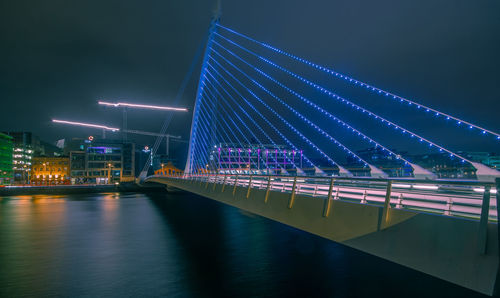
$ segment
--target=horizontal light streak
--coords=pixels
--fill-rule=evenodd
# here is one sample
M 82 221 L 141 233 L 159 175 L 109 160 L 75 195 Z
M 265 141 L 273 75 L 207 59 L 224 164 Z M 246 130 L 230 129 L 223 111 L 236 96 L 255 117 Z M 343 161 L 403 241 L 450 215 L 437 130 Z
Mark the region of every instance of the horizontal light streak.
M 397 188 L 411 188 L 411 185 L 407 184 L 392 184 L 392 187 Z
M 485 189 L 483 188 L 474 188 L 473 191 L 476 192 L 484 193 Z M 490 189 L 490 193 L 492 194 L 496 194 L 497 192 L 497 190 L 495 189 Z
M 117 131 L 119 131 L 119 128 L 110 127 L 102 125 L 93 124 L 87 123 L 77 122 L 62 120 L 53 119 L 52 122 L 57 123 L 73 125 L 86 127 L 99 128 L 101 129 L 110 130 L 114 132 Z
M 418 189 L 437 190 L 439 187 L 435 185 L 413 185 L 413 188 Z
M 151 109 L 160 110 L 179 111 L 186 112 L 189 110 L 186 108 L 180 108 L 164 106 L 147 105 L 141 104 L 136 104 L 119 102 L 115 103 L 108 102 L 102 101 L 98 101 L 98 104 L 103 105 L 117 107 L 127 107 L 136 108 Z

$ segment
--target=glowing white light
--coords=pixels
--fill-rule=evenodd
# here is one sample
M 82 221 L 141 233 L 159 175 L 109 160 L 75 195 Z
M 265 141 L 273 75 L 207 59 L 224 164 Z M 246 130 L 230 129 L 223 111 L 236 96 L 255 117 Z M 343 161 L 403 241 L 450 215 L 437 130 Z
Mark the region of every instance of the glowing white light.
M 413 188 L 418 189 L 424 189 L 433 190 L 437 190 L 439 187 L 435 185 L 413 185 Z
M 393 184 L 392 187 L 399 188 L 409 188 L 412 186 L 408 184 Z
M 77 122 L 70 121 L 60 120 L 53 119 L 52 121 L 56 123 L 68 124 L 73 125 L 88 127 L 98 128 L 108 130 L 110 130 L 114 132 L 117 131 L 119 131 L 119 128 L 110 127 L 102 125 L 93 124 Z
M 186 112 L 189 111 L 185 108 L 180 108 L 163 106 L 145 105 L 141 104 L 121 103 L 123 102 L 114 103 L 99 101 L 98 104 L 103 105 L 117 107 L 121 107 L 119 106 L 126 107 L 138 108 L 151 109 L 161 110 L 180 111 Z
M 474 188 L 473 190 L 474 192 L 478 192 L 482 193 L 484 192 L 484 188 Z M 491 189 L 490 192 L 492 194 L 496 194 L 497 192 L 497 190 L 495 189 Z

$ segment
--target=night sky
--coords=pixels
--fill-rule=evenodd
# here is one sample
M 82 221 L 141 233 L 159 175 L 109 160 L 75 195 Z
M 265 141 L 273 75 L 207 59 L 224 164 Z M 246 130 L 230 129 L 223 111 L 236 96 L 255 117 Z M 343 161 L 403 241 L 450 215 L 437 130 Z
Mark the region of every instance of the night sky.
M 124 1 L 30 1 L 18 0 L 0 2 L 0 35 L 2 39 L 0 50 L 0 129 L 6 131 L 32 131 L 45 140 L 52 142 L 65 137 L 86 137 L 99 131 L 67 126 L 56 126 L 49 121 L 53 118 L 98 123 L 120 127 L 122 114 L 116 109 L 99 107 L 96 100 L 123 101 L 163 105 L 171 104 L 198 46 L 205 38 L 215 4 L 211 1 Z M 500 89 L 500 3 L 496 1 L 433 1 L 292 1 L 236 0 L 223 2 L 222 24 L 270 44 L 398 94 L 418 101 L 495 131 L 499 131 Z M 129 128 L 158 132 L 165 116 L 164 112 L 135 110 L 129 113 Z M 445 134 L 441 140 L 450 143 L 453 149 L 499 151 L 498 142 L 485 141 L 465 133 L 462 137 Z M 169 132 L 188 138 L 191 113 L 174 116 Z M 193 108 L 199 64 L 179 106 Z M 435 123 L 423 121 L 420 130 L 442 133 Z M 145 143 L 154 141 L 146 137 L 134 137 L 137 141 Z

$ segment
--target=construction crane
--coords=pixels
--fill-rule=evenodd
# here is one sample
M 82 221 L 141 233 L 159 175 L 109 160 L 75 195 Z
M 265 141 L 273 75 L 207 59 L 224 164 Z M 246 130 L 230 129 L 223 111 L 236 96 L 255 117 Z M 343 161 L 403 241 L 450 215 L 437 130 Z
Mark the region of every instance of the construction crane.
M 174 141 L 175 142 L 185 143 L 189 142 L 186 140 L 182 140 L 180 136 L 176 136 L 168 134 L 163 134 L 159 133 L 136 130 L 123 129 L 122 132 L 143 135 L 160 137 L 164 137 L 166 140 L 166 155 L 169 156 L 170 140 Z
M 177 142 L 186 143 L 189 141 L 185 140 L 181 140 L 181 136 L 177 136 L 166 134 L 137 130 L 121 129 L 98 124 L 78 122 L 72 121 L 53 119 L 52 122 L 56 123 L 73 125 L 76 126 L 90 127 L 91 128 L 102 129 L 103 135 L 103 140 L 105 137 L 105 131 L 108 130 L 114 132 L 120 131 L 123 133 L 129 133 L 143 135 L 159 137 L 164 137 L 166 140 L 166 155 L 169 156 L 170 140 Z

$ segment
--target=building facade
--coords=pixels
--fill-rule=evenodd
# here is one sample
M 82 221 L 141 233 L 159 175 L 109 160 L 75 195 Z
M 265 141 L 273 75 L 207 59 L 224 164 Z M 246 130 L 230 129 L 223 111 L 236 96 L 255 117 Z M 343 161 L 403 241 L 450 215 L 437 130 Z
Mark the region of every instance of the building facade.
M 4 132 L 13 138 L 13 174 L 14 178 L 13 183 L 16 184 L 30 184 L 31 172 L 30 174 L 31 169 L 32 159 L 35 154 L 35 150 L 40 149 L 40 139 L 30 132 Z
M 35 157 L 32 159 L 31 176 L 31 184 L 36 185 L 48 185 L 69 184 L 70 182 L 69 157 Z
M 256 171 L 260 171 L 276 173 L 285 170 L 294 170 L 303 166 L 303 155 L 302 150 L 294 150 L 282 145 L 271 145 L 249 144 L 244 145 L 224 143 L 214 147 L 210 154 L 208 163 L 204 165 L 196 165 L 195 170 L 201 172 L 205 170 L 223 172 Z
M 489 163 L 488 165 L 492 168 L 496 169 L 500 169 L 500 155 L 491 155 L 489 158 Z
M 81 149 L 76 151 L 70 151 L 70 174 L 73 183 L 85 183 L 108 184 L 113 183 L 135 181 L 134 171 L 135 165 L 135 158 L 134 154 L 135 146 L 132 142 L 109 140 L 81 140 L 81 144 L 77 144 L 76 148 Z
M 154 171 L 155 176 L 156 175 L 169 176 L 178 176 L 182 175 L 183 171 L 174 166 L 172 162 L 168 162 L 167 164 L 161 164 L 161 168 L 157 170 Z
M 13 178 L 13 138 L 5 134 L 0 133 L 0 185 L 10 185 Z

